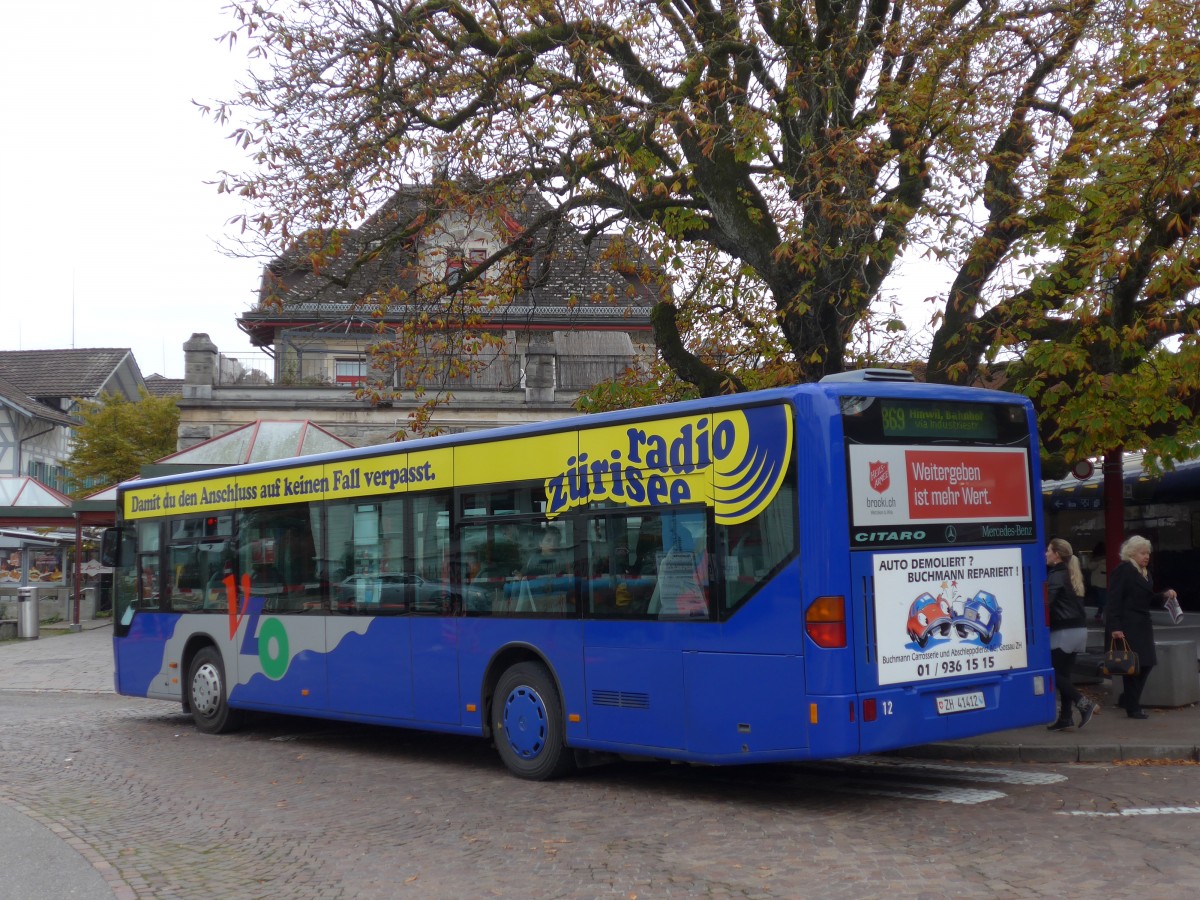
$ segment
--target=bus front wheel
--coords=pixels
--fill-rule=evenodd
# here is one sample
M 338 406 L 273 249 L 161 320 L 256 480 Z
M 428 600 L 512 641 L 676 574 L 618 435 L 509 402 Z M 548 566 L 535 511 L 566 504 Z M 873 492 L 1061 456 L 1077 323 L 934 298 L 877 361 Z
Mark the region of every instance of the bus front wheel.
M 506 670 L 497 684 L 492 703 L 495 742 L 501 759 L 513 774 L 531 780 L 546 780 L 564 775 L 573 768 L 574 760 L 565 743 L 565 729 L 559 696 L 549 672 L 544 665 L 534 662 L 522 662 Z
M 234 730 L 239 724 L 240 716 L 228 706 L 227 697 L 228 693 L 222 658 L 219 652 L 213 647 L 204 647 L 197 652 L 192 661 L 189 671 L 187 684 L 189 706 L 196 726 L 202 733 L 219 734 Z

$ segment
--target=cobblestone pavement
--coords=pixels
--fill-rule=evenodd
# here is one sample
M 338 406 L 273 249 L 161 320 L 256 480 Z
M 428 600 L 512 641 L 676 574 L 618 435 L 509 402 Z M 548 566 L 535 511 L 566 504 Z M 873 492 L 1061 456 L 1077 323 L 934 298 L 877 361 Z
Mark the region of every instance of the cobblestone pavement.
M 509 776 L 489 745 L 477 740 L 281 717 L 263 717 L 239 734 L 215 737 L 198 733 L 176 704 L 122 697 L 100 690 L 7 688 L 0 682 L 0 800 L 51 829 L 90 862 L 119 900 L 172 900 L 176 898 L 364 898 L 489 896 L 519 898 L 801 897 L 1176 898 L 1200 892 L 1200 765 L 955 763 L 887 758 L 752 768 L 698 768 L 654 764 L 605 766 L 553 783 L 528 783 Z M 0 645 L 0 679 L 8 671 L 78 665 L 68 646 L 102 646 L 104 636 L 49 638 L 37 652 Z
M 852 763 L 744 769 L 627 765 L 594 769 L 562 782 L 526 783 L 508 775 L 488 745 L 474 740 L 268 716 L 236 736 L 199 735 L 173 704 L 103 695 L 0 693 L 0 788 L 6 798 L 71 841 L 101 872 L 119 898 L 364 898 L 481 896 L 579 898 L 728 897 L 1180 897 L 1200 889 L 1200 766 L 936 766 L 914 760 L 895 772 Z

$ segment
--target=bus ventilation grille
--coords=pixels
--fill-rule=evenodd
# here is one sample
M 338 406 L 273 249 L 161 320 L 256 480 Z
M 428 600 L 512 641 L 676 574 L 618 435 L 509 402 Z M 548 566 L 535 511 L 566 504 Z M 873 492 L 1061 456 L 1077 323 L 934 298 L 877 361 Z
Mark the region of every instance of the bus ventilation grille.
M 594 690 L 592 696 L 594 705 L 599 706 L 638 709 L 649 709 L 649 695 L 645 693 L 618 691 Z

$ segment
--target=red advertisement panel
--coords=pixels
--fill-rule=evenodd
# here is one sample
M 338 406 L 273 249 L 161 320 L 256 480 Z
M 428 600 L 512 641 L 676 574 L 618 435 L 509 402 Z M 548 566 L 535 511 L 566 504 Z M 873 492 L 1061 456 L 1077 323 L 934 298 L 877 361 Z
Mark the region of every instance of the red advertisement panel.
M 916 521 L 925 520 L 1026 519 L 1031 517 L 1029 485 L 1024 453 L 975 452 L 957 447 L 953 452 L 909 448 L 904 451 L 910 519 Z

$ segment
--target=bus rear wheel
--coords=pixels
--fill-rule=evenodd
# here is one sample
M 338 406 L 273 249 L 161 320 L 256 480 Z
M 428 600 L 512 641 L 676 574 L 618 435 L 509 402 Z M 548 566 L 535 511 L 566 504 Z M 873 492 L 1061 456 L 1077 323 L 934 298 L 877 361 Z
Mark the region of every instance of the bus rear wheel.
M 227 698 L 228 692 L 221 654 L 214 647 L 204 647 L 196 653 L 189 668 L 187 684 L 189 706 L 196 726 L 202 733 L 219 734 L 235 730 L 240 723 L 240 715 L 228 706 Z
M 495 742 L 501 759 L 513 774 L 529 780 L 545 780 L 565 775 L 574 768 L 573 756 L 566 746 L 564 723 L 559 696 L 549 672 L 544 665 L 534 662 L 523 662 L 508 668 L 500 678 L 493 696 L 492 708 Z

